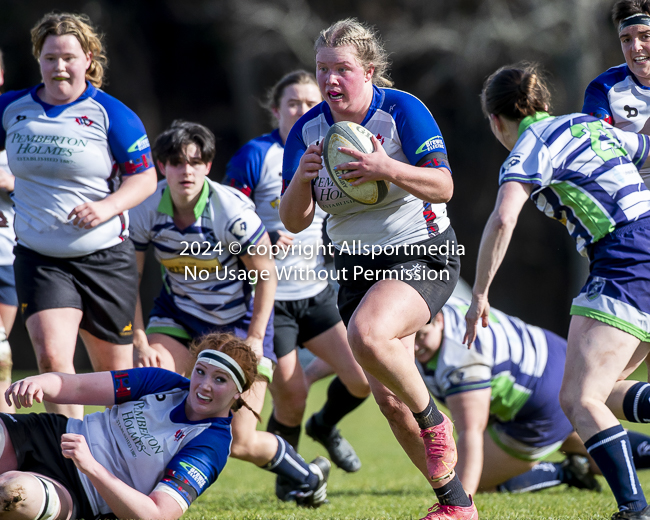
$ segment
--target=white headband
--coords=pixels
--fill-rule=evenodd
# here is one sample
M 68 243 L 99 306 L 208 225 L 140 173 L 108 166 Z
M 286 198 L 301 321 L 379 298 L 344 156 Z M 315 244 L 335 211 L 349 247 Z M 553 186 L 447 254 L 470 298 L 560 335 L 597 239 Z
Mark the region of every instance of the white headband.
M 226 354 L 222 352 L 210 349 L 208 349 L 200 352 L 196 361 L 202 361 L 221 368 L 230 374 L 239 392 L 241 393 L 246 382 L 246 379 L 243 371 L 239 364 L 232 358 Z

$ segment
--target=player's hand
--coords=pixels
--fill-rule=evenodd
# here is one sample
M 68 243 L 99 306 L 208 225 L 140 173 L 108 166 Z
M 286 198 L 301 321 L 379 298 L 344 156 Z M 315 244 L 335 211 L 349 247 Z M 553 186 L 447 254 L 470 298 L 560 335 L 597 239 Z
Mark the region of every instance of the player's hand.
M 44 396 L 43 390 L 38 380 L 38 376 L 33 376 L 15 382 L 11 384 L 5 393 L 5 400 L 10 407 L 13 403 L 17 409 L 24 407 L 32 407 L 34 402 L 42 403 Z
M 317 177 L 319 172 L 323 166 L 322 160 L 323 140 L 318 144 L 313 144 L 308 147 L 301 158 L 298 168 L 294 176 L 296 178 L 301 182 L 310 182 Z
M 371 136 L 375 152 L 367 154 L 352 148 L 340 147 L 338 151 L 351 156 L 356 160 L 350 162 L 341 164 L 336 167 L 336 171 L 347 171 L 338 177 L 347 180 L 353 187 L 365 182 L 383 180 L 390 180 L 391 162 L 394 160 L 389 157 L 381 144 L 375 136 Z
M 4 190 L 10 193 L 14 191 L 15 183 L 15 177 L 0 167 L 0 189 Z
M 133 359 L 134 367 L 162 367 L 162 359 L 160 353 L 149 345 L 146 335 L 143 330 L 134 330 L 133 345 Z
M 251 348 L 257 357 L 258 363 L 262 360 L 263 356 L 263 340 L 256 337 L 248 336 L 245 341 Z
M 284 254 L 280 255 L 283 259 L 288 252 L 291 245 L 294 239 L 293 235 L 283 231 L 277 230 L 278 235 L 279 237 L 275 244 L 281 249 Z
M 100 201 L 84 203 L 74 208 L 68 216 L 68 220 L 73 219 L 72 224 L 80 228 L 89 229 L 93 228 L 107 221 L 111 218 L 116 215 L 115 209 L 110 201 L 105 199 Z
M 72 460 L 77 468 L 83 473 L 88 474 L 98 462 L 96 460 L 93 456 L 83 435 L 66 433 L 61 436 L 61 447 L 63 456 Z
M 463 341 L 464 345 L 466 343 L 469 349 L 476 338 L 478 329 L 478 323 L 481 319 L 481 324 L 484 328 L 488 326 L 489 322 L 489 318 L 490 306 L 486 296 L 479 296 L 473 295 L 471 304 L 465 316 L 466 324 L 466 332 Z

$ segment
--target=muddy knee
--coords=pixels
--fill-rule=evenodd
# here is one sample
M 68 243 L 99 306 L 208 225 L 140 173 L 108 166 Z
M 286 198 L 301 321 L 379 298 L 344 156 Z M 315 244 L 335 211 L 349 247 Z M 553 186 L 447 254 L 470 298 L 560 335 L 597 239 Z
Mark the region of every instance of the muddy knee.
M 14 513 L 14 515 L 20 515 L 24 518 L 38 518 L 42 520 L 52 520 L 59 514 L 61 503 L 58 494 L 53 484 L 48 480 L 29 473 L 17 471 L 10 471 L 0 475 L 0 517 L 4 513 Z

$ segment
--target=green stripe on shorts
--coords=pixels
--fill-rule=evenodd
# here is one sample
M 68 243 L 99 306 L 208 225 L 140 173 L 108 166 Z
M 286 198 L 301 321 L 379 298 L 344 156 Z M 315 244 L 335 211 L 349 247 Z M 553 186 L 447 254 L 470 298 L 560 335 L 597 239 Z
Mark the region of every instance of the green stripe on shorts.
M 650 341 L 650 335 L 642 329 L 630 323 L 610 314 L 591 308 L 574 305 L 572 305 L 569 314 L 587 317 L 601 322 L 628 333 L 642 341 L 646 342 Z

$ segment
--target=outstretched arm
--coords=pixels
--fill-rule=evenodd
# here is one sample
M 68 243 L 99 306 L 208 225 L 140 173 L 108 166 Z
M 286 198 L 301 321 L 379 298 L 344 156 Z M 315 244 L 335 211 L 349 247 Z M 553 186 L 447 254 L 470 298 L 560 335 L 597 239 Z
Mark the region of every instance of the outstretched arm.
M 98 372 L 100 373 L 81 374 L 47 373 L 30 377 L 14 382 L 5 393 L 5 399 L 10 406 L 13 402 L 17 409 L 24 407 L 31 407 L 34 401 L 40 403 L 45 400 L 58 404 L 73 404 L 107 406 L 115 405 L 115 396 L 112 376 L 110 372 Z
M 131 487 L 122 481 L 97 462 L 91 453 L 85 438 L 81 435 L 75 434 L 63 434 L 61 443 L 62 452 L 65 457 L 71 459 L 80 471 L 86 475 L 114 513 L 119 518 L 130 519 L 134 518 L 164 520 L 175 520 L 181 517 L 184 511 L 175 499 L 165 492 L 154 490 L 151 494 L 147 495 Z
M 512 181 L 505 183 L 500 187 L 495 207 L 485 227 L 482 237 L 479 251 L 474 285 L 472 291 L 472 303 L 466 315 L 467 327 L 464 342 L 469 346 L 473 343 L 477 333 L 478 321 L 481 320 L 483 327 L 487 326 L 489 313 L 488 290 L 504 258 L 521 210 L 532 189 L 532 185 Z
M 457 444 L 458 454 L 458 463 L 455 469 L 466 493 L 474 495 L 479 487 L 481 475 L 483 471 L 484 451 L 484 433 L 488 424 L 491 393 L 490 387 L 478 390 L 463 392 L 447 397 L 446 402 L 452 415 L 458 436 Z

